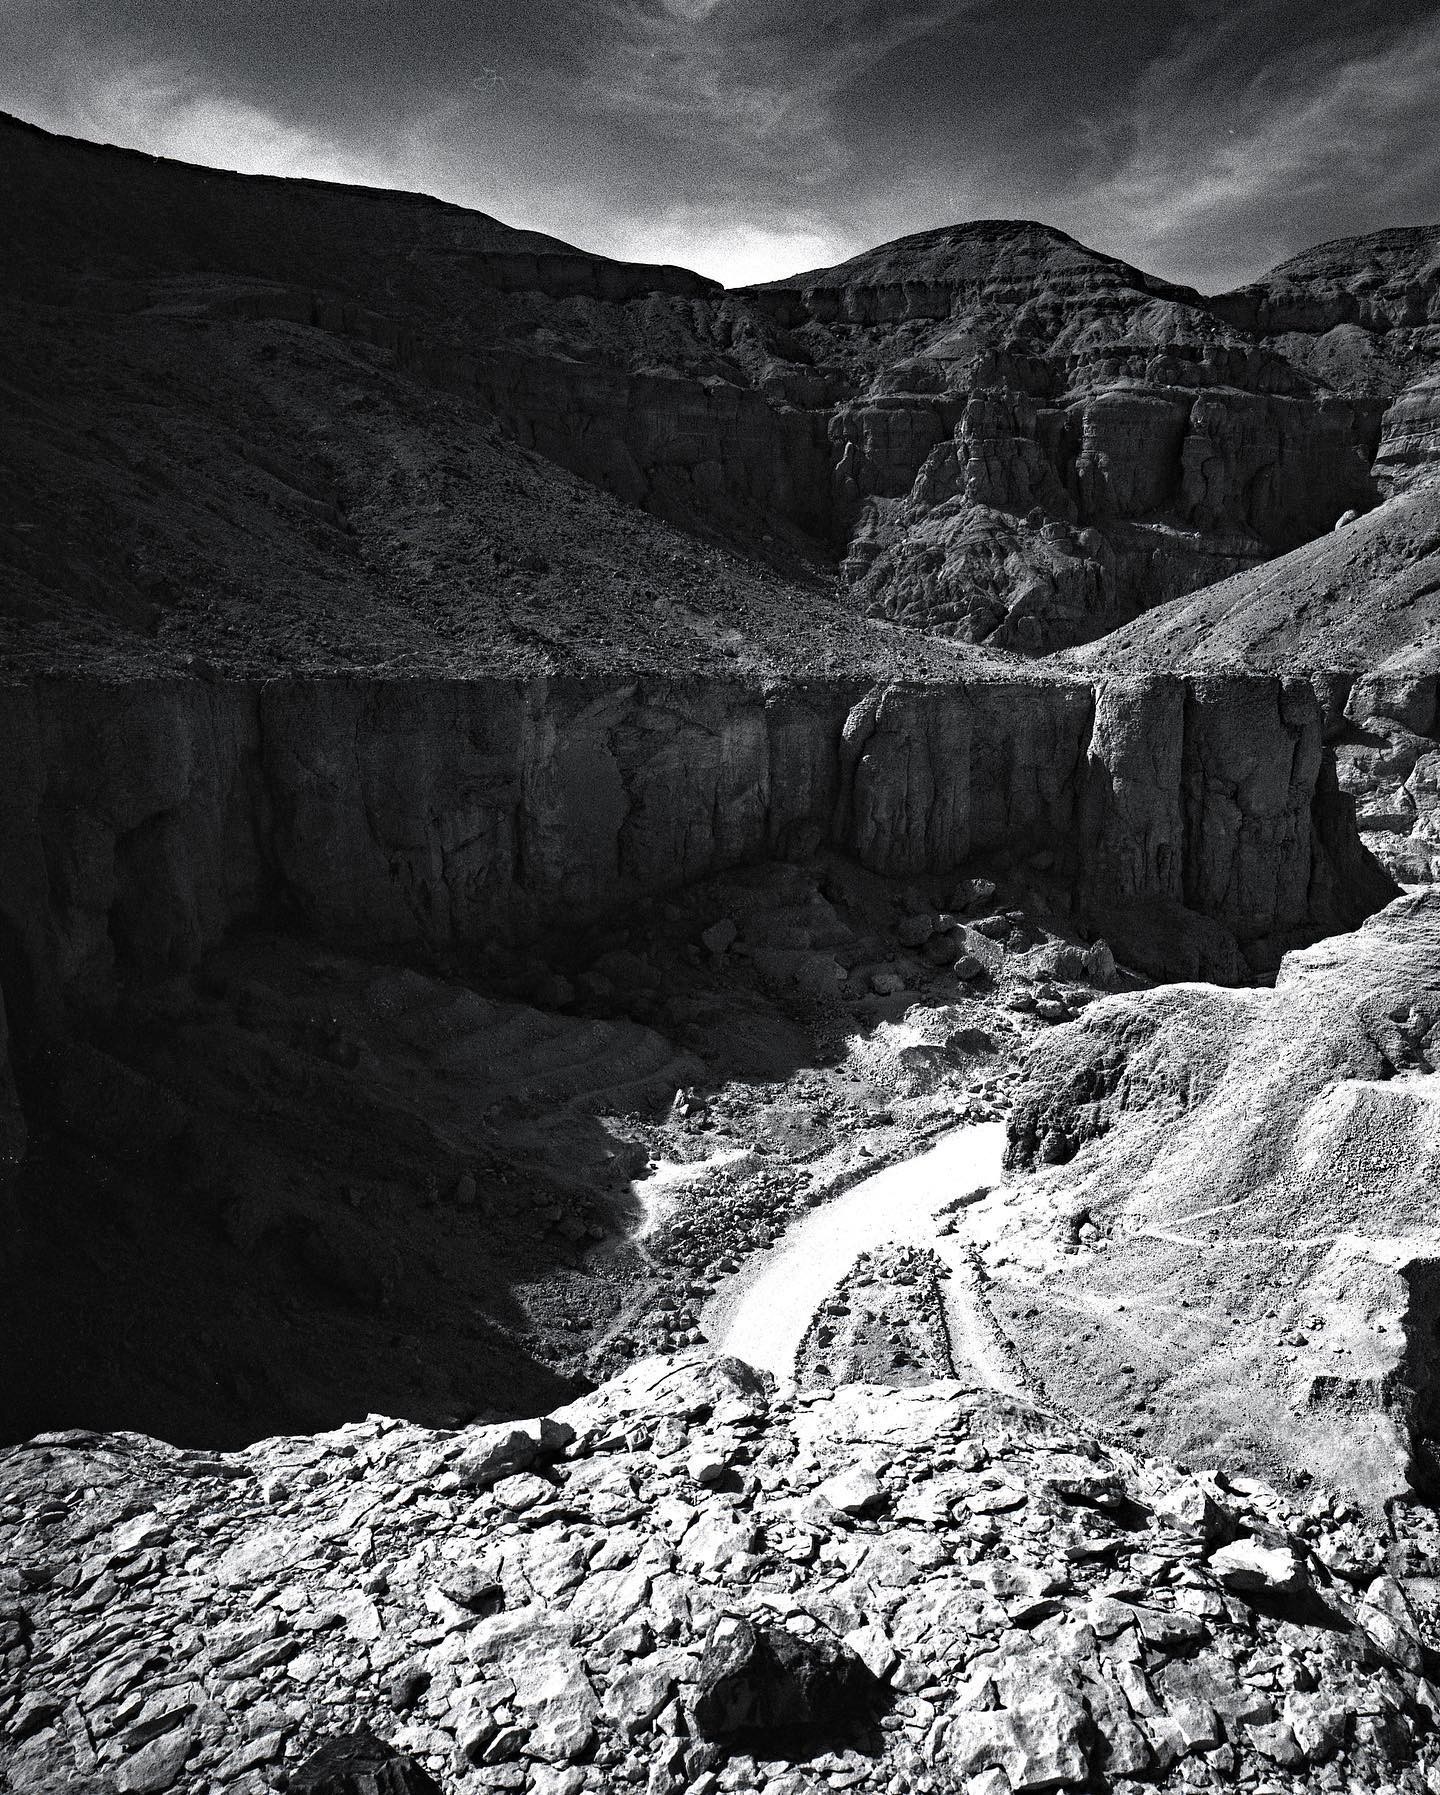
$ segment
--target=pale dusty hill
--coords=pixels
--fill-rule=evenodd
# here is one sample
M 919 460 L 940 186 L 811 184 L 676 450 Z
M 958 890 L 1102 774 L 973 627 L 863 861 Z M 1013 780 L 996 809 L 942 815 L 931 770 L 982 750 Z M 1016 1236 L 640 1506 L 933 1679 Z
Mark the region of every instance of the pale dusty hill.
M 1037 1045 L 1010 1124 L 1012 1158 L 1032 1167 L 1055 1212 L 1073 1217 L 1079 1246 L 1036 1281 L 998 1273 L 1011 1325 L 1051 1393 L 1115 1424 L 1129 1423 L 1161 1449 L 1205 1462 L 1251 1462 L 1331 1480 L 1370 1501 L 1407 1485 L 1440 1488 L 1440 1238 L 1435 1205 L 1440 1169 L 1440 894 L 1401 898 L 1354 933 L 1287 956 L 1273 990 L 1232 991 L 1187 984 L 1103 1000 Z

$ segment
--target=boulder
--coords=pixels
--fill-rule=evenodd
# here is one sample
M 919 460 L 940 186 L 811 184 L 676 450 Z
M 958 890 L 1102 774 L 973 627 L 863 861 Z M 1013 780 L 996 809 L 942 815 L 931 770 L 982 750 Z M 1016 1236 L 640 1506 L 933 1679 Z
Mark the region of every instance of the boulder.
M 1154 1510 L 1158 1518 L 1209 1543 L 1222 1543 L 1233 1539 L 1239 1530 L 1239 1520 L 1214 1474 L 1202 1474 L 1184 1478 L 1161 1493 L 1155 1500 Z
M 532 1422 L 495 1424 L 466 1430 L 462 1440 L 462 1450 L 455 1467 L 464 1487 L 480 1490 L 488 1489 L 507 1477 L 530 1471 L 534 1466 L 559 1458 L 575 1438 L 575 1430 L 567 1423 L 547 1417 Z
M 829 1507 L 848 1515 L 860 1515 L 880 1507 L 885 1501 L 884 1487 L 873 1471 L 863 1466 L 853 1466 L 833 1475 L 818 1486 L 814 1494 Z

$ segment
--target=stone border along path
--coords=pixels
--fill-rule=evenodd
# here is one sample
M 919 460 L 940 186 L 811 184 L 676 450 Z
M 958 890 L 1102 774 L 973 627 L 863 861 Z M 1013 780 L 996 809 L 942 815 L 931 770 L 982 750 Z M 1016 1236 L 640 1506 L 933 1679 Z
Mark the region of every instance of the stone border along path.
M 815 1312 L 865 1252 L 896 1242 L 924 1247 L 939 1256 L 952 1272 L 945 1286 L 945 1319 L 951 1354 L 959 1373 L 968 1365 L 989 1387 L 1010 1394 L 1030 1393 L 1033 1386 L 985 1313 L 979 1271 L 972 1246 L 938 1230 L 937 1213 L 971 1189 L 1001 1182 L 1005 1131 L 1003 1122 L 965 1125 L 944 1135 L 925 1152 L 885 1168 L 797 1220 L 771 1249 L 750 1256 L 743 1268 L 720 1286 L 702 1311 L 701 1324 L 715 1348 L 773 1373 L 783 1383 L 793 1383 L 797 1355 Z

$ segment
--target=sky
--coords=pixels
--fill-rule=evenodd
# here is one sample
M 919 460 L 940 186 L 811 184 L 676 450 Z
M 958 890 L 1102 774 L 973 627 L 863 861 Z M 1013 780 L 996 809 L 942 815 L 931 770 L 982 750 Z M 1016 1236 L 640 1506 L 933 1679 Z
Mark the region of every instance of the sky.
M 0 109 L 60 132 L 241 171 L 308 176 L 425 191 L 612 256 L 681 263 L 735 286 L 826 265 L 896 236 L 979 217 L 1036 218 L 1164 277 L 1217 292 L 1316 242 L 1391 225 L 1440 222 L 1440 0 L 917 0 L 220 0 L 0 0 Z

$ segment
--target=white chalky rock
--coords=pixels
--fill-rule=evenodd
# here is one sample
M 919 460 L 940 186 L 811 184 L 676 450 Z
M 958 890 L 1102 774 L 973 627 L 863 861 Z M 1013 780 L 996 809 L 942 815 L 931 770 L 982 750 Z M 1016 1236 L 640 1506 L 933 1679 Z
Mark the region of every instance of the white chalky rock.
M 1246 1538 L 1221 1548 L 1211 1555 L 1208 1566 L 1228 1588 L 1238 1590 L 1269 1590 L 1281 1593 L 1296 1593 L 1308 1586 L 1309 1578 L 1304 1563 L 1289 1546 L 1267 1546 L 1252 1538 Z
M 868 1623 L 845 1634 L 843 1643 L 863 1663 L 873 1676 L 882 1681 L 888 1680 L 900 1660 L 884 1629 L 874 1623 Z
M 832 1476 L 821 1483 L 815 1493 L 834 1510 L 851 1515 L 858 1515 L 880 1506 L 884 1499 L 884 1489 L 875 1473 L 865 1466 L 854 1466 Z
M 725 1450 L 709 1440 L 700 1440 L 692 1446 L 686 1461 L 688 1473 L 693 1480 L 702 1484 L 709 1484 L 718 1481 L 728 1468 L 729 1458 Z

